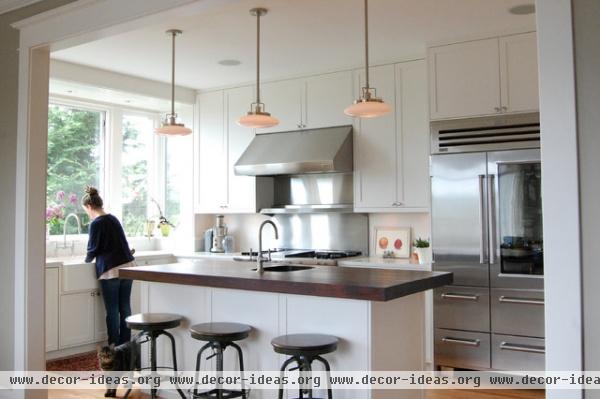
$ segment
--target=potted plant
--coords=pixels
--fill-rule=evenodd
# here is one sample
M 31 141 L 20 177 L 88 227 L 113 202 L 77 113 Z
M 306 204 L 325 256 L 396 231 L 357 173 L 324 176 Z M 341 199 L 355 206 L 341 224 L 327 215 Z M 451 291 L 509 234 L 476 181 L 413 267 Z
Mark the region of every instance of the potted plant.
M 426 264 L 431 263 L 430 243 L 428 239 L 423 239 L 419 237 L 413 242 L 414 252 L 418 258 L 419 264 Z
M 171 229 L 175 227 L 163 214 L 160 206 L 157 201 L 152 198 L 151 200 L 154 202 L 158 210 L 159 214 L 157 228 L 161 231 L 161 235 L 164 237 L 168 237 L 170 235 Z

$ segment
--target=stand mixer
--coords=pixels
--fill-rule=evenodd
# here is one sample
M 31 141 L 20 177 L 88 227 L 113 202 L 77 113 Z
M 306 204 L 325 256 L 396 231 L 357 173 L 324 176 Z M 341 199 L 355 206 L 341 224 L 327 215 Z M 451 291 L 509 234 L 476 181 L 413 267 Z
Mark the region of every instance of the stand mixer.
M 217 215 L 213 229 L 212 246 L 209 252 L 218 253 L 224 253 L 225 251 L 223 244 L 223 240 L 227 234 L 227 227 L 224 222 L 224 215 Z

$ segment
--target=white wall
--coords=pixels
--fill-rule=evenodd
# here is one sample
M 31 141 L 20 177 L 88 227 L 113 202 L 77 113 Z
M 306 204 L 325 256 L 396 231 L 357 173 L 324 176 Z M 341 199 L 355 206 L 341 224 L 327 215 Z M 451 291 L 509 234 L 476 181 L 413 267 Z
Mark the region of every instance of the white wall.
M 51 78 L 67 82 L 72 82 L 95 87 L 160 99 L 170 100 L 171 94 L 171 89 L 170 84 L 104 70 L 87 66 L 56 60 L 51 60 Z M 187 104 L 194 104 L 196 100 L 196 91 L 185 87 L 176 86 L 175 97 L 176 102 Z
M 571 2 L 564 0 L 536 0 L 538 42 L 542 170 L 542 184 L 544 227 L 545 296 L 546 370 L 582 370 L 581 264 L 580 253 L 580 232 L 579 187 L 575 87 L 571 9 Z M 576 390 L 547 390 L 547 399 L 581 398 L 583 392 Z
M 0 231 L 0 370 L 13 370 L 13 348 L 14 336 L 13 332 L 14 300 L 14 231 L 15 223 L 14 219 L 15 199 L 17 116 L 18 84 L 18 60 L 19 32 L 9 25 L 14 22 L 53 8 L 72 2 L 74 0 L 46 0 L 24 8 L 0 15 L 0 82 L 0 110 L 0 176 L 0 217 L 2 224 Z
M 375 245 L 375 229 L 378 227 L 410 227 L 413 241 L 416 237 L 430 238 L 431 234 L 430 214 L 426 213 L 419 213 L 411 214 L 397 213 L 395 214 L 369 214 L 369 252 L 374 255 Z M 225 215 L 225 221 L 229 229 L 229 233 L 235 237 L 235 245 L 236 251 L 247 251 L 251 248 L 256 251 L 258 247 L 258 229 L 261 222 L 268 219 L 267 216 L 256 214 L 242 215 Z M 214 215 L 202 215 L 198 214 L 196 217 L 196 237 L 199 243 L 203 240 L 203 232 L 214 225 Z M 265 233 L 263 248 L 278 247 L 277 242 L 273 239 L 271 234 Z M 339 249 L 344 249 L 342 242 Z
M 600 336 L 600 314 L 597 309 L 600 298 L 598 288 L 600 281 L 600 268 L 598 268 L 598 240 L 600 234 L 600 181 L 597 176 L 600 169 L 600 112 L 600 48 L 597 41 L 600 34 L 600 2 L 596 0 L 573 0 L 573 9 L 577 94 L 577 108 L 581 209 L 581 233 L 584 329 L 584 369 L 589 370 L 600 370 L 600 346 L 597 341 Z M 590 390 L 585 393 L 585 398 L 600 398 L 600 391 Z

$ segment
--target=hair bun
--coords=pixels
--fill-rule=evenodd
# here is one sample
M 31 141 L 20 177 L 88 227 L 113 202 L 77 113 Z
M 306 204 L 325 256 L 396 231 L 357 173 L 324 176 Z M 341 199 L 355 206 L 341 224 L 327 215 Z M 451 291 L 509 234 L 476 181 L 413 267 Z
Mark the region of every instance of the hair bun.
M 95 187 L 91 186 L 87 186 L 85 190 L 85 192 L 91 196 L 96 196 L 98 195 L 98 191 Z

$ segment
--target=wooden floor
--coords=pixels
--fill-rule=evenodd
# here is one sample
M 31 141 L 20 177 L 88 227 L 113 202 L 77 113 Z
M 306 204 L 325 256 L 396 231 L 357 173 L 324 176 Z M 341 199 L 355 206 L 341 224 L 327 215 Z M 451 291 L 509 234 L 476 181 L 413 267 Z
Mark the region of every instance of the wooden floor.
M 426 399 L 545 399 L 544 391 L 540 390 L 431 390 L 426 393 Z M 104 399 L 104 390 L 54 390 L 49 392 L 48 399 Z M 138 391 L 133 391 L 128 398 L 133 399 L 148 399 L 149 395 L 142 394 Z M 117 397 L 122 398 L 126 390 L 119 390 Z
M 545 399 L 545 390 L 429 390 L 426 394 L 426 399 Z
M 48 399 L 104 399 L 105 390 L 69 390 L 52 390 L 48 391 Z M 129 399 L 149 399 L 150 396 L 134 390 L 129 396 Z M 119 389 L 117 393 L 117 398 L 122 398 L 126 391 L 123 389 Z

